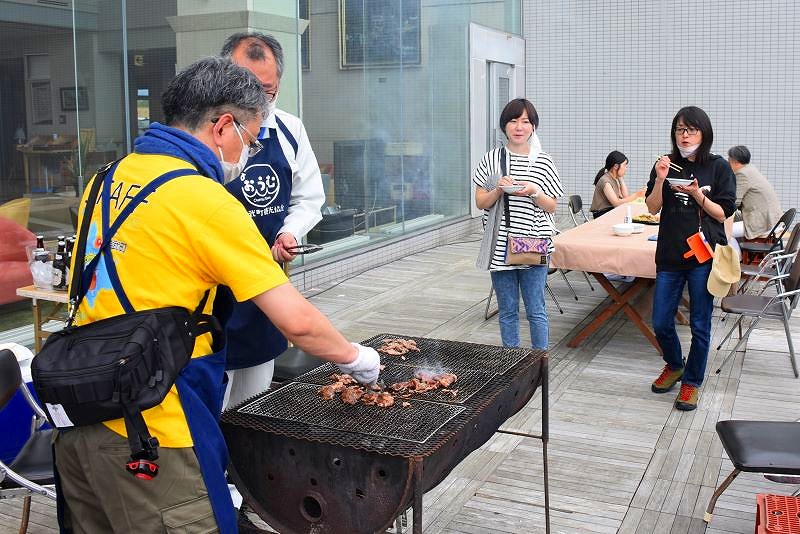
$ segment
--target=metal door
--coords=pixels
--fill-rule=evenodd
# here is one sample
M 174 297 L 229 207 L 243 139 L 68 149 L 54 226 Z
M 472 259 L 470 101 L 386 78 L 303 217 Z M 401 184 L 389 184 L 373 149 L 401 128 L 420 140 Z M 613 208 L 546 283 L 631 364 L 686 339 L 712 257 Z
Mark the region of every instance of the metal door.
M 487 151 L 500 146 L 504 144 L 506 140 L 505 133 L 498 127 L 501 113 L 506 104 L 512 99 L 511 92 L 515 66 L 504 63 L 488 61 L 489 76 L 487 78 L 488 83 L 487 94 L 487 140 L 485 150 Z

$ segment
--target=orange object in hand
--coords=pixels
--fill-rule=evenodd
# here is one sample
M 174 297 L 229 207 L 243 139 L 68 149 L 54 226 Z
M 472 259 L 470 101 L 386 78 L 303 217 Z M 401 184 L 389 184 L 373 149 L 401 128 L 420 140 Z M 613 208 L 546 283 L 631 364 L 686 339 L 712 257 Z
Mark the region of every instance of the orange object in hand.
M 687 259 L 688 259 L 694 255 L 699 263 L 704 263 L 713 257 L 713 251 L 708 243 L 704 239 L 702 234 L 699 232 L 689 236 L 686 240 L 689 246 L 689 251 L 682 256 Z

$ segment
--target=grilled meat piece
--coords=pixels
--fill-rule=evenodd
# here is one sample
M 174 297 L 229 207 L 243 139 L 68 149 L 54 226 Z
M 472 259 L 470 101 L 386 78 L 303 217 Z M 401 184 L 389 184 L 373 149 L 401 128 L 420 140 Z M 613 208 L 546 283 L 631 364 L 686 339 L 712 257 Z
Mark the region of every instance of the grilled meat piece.
M 458 378 L 456 374 L 450 373 L 440 373 L 433 377 L 438 383 L 440 387 L 445 388 L 449 388 L 452 384 L 456 382 Z
M 377 349 L 380 352 L 391 355 L 402 355 L 411 351 L 420 352 L 420 350 L 417 346 L 415 340 L 399 338 L 386 338 Z
M 361 398 L 361 402 L 365 405 L 375 405 L 378 398 L 379 393 L 365 392 Z
M 351 375 L 347 374 L 338 374 L 334 373 L 329 376 L 330 379 L 335 382 L 341 382 L 347 385 L 358 383 Z
M 332 385 L 326 385 L 319 388 L 318 391 L 321 396 L 325 400 L 331 400 L 334 398 L 337 391 Z
M 364 394 L 364 390 L 360 387 L 356 386 L 350 386 L 342 391 L 341 396 L 341 401 L 346 404 L 355 405 L 361 398 Z
M 395 404 L 395 400 L 394 396 L 387 392 L 381 392 L 377 394 L 377 398 L 375 402 L 376 405 L 383 408 L 387 408 Z

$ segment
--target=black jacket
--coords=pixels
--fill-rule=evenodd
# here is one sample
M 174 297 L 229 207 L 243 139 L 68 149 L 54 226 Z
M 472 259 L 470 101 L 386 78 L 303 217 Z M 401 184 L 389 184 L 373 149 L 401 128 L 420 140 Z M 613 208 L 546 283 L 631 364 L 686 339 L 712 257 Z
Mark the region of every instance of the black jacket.
M 698 231 L 700 205 L 692 198 L 682 194 L 676 194 L 665 179 L 662 192 L 663 204 L 661 212 L 656 254 L 657 271 L 676 271 L 690 269 L 700 265 L 695 258 L 685 259 L 683 256 L 689 249 L 686 239 Z M 710 186 L 707 197 L 721 206 L 727 218 L 735 212 L 736 181 L 734 173 L 725 159 L 718 155 L 712 155 L 706 164 L 700 164 L 681 158 L 673 161 L 684 169 L 679 173 L 670 168 L 667 178 L 697 178 L 699 187 Z M 705 234 L 713 233 L 724 236 L 723 224 L 713 220 L 707 213 L 702 212 Z M 646 196 L 651 194 L 655 184 L 655 167 L 652 168 L 647 186 Z M 708 239 L 712 245 L 716 245 L 713 239 Z

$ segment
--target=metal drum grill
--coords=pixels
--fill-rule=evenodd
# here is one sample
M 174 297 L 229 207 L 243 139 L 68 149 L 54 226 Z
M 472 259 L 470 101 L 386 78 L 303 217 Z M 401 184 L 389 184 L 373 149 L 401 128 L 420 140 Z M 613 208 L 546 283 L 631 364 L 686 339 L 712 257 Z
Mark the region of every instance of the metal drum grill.
M 249 504 L 266 521 L 281 533 L 378 533 L 390 527 L 394 519 L 413 504 L 414 533 L 421 533 L 422 494 L 442 481 L 457 464 L 491 437 L 506 419 L 523 407 L 541 384 L 542 388 L 542 437 L 546 452 L 547 426 L 547 356 L 545 352 L 385 334 L 368 339 L 365 344 L 376 347 L 387 337 L 415 339 L 421 351 L 407 354 L 407 360 L 398 363 L 398 357 L 382 355 L 382 363 L 388 366 L 381 375 L 388 386 L 395 372 L 407 379 L 420 367 L 459 374 L 453 389 L 472 388 L 461 401 L 442 402 L 420 394 L 408 399 L 411 407 L 401 407 L 399 400 L 391 408 L 344 404 L 337 398 L 326 402 L 317 395 L 318 385 L 328 383 L 333 368 L 326 364 L 272 391 L 264 393 L 223 414 L 221 424 L 231 453 L 232 475 Z

